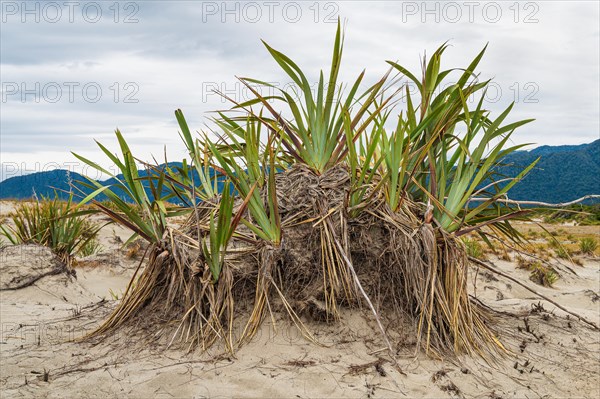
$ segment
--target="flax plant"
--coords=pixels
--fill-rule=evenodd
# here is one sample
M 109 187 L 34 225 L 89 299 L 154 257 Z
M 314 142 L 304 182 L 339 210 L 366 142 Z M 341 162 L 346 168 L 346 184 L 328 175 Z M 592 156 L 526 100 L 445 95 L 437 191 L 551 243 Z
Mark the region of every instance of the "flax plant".
M 368 303 L 392 355 L 396 355 L 380 319 L 379 304 L 391 304 L 413 315 L 420 343 L 438 355 L 445 350 L 484 354 L 492 347 L 503 349 L 481 308 L 469 298 L 467 282 L 469 260 L 459 236 L 472 232 L 482 234 L 484 225 L 511 238 L 517 236 L 509 221 L 525 214 L 502 205 L 497 201 L 531 170 L 532 164 L 515 177 L 497 179 L 497 170 L 503 159 L 523 146 L 508 144 L 514 131 L 531 120 L 507 123 L 512 105 L 494 119 L 482 105 L 488 81 L 478 82 L 476 71 L 485 48 L 465 68 L 441 69 L 445 43 L 423 62 L 420 79 L 396 62 L 388 61 L 392 69 L 370 87 L 363 89 L 364 70 L 348 87 L 339 81 L 344 38 L 338 21 L 330 70 L 319 74 L 315 92 L 301 68 L 289 57 L 265 43 L 268 52 L 293 83 L 297 96 L 259 79 L 240 78 L 255 98 L 240 103 L 232 100 L 233 108 L 211 119 L 214 129 L 193 136 L 180 109 L 175 112 L 190 162 L 176 168 L 147 166 L 153 173 L 140 177 L 128 145 L 117 130 L 123 160 L 98 144 L 123 175 L 115 176 L 87 158 L 77 158 L 116 179 L 111 187 L 91 180 L 86 186 L 94 190 L 81 203 L 94 202 L 103 212 L 155 245 L 142 277 L 100 332 L 115 328 L 146 308 L 179 320 L 176 334 L 205 348 L 220 337 L 228 349 L 233 351 L 234 297 L 248 295 L 238 290 L 238 278 L 254 287 L 254 304 L 238 343 L 255 334 L 266 314 L 274 290 L 294 323 L 306 332 L 298 314 L 317 315 L 320 320 L 333 321 L 341 317 L 340 307 Z M 166 227 L 168 217 L 191 212 L 181 231 Z M 418 89 L 415 95 L 406 84 L 394 90 L 399 79 L 389 81 L 392 70 Z M 110 208 L 93 199 L 103 192 L 115 206 Z M 261 96 L 255 85 L 275 89 L 276 96 Z M 235 267 L 231 257 L 238 253 L 243 240 L 248 256 L 237 258 Z M 398 94 L 405 100 L 406 109 L 396 110 Z M 184 202 L 184 208 L 167 205 L 176 198 Z M 481 95 L 476 107 L 470 107 L 468 99 Z M 200 217 L 197 211 L 200 206 L 208 211 Z M 447 85 L 448 78 L 457 75 L 457 81 Z
M 373 110 L 373 104 L 378 95 L 383 93 L 387 74 L 360 95 L 359 90 L 365 74 L 364 70 L 352 84 L 347 94 L 344 93 L 343 85 L 338 82 L 343 49 L 343 37 L 340 23 L 338 22 L 330 71 L 326 81 L 322 70 L 320 74 L 315 95 L 308 79 L 299 66 L 287 56 L 263 42 L 271 56 L 294 83 L 296 98 L 285 90 L 259 80 L 247 78 L 240 79 L 256 98 L 236 106 L 246 109 L 252 104 L 261 104 L 271 115 L 271 119 L 260 118 L 278 136 L 284 149 L 295 161 L 306 165 L 318 175 L 345 160 L 348 152 L 347 142 L 355 142 L 368 128 L 372 121 L 387 104 L 388 99 Z M 268 87 L 279 92 L 280 96 L 264 97 L 251 84 Z M 286 106 L 293 119 L 287 119 L 274 108 L 280 105 Z M 351 137 L 347 138 L 344 120 L 350 113 L 350 123 Z M 270 101 L 278 102 L 272 105 Z
M 420 99 L 416 108 L 408 87 L 405 96 L 407 107 L 405 117 L 400 115 L 397 128 L 387 146 L 387 168 L 391 171 L 389 187 L 390 207 L 396 209 L 400 193 L 411 193 L 416 200 L 432 203 L 435 218 L 446 232 L 454 232 L 469 227 L 462 234 L 477 229 L 477 222 L 488 224 L 504 222 L 512 212 L 507 207 L 499 207 L 496 200 L 503 196 L 535 166 L 535 161 L 515 177 L 505 180 L 500 184 L 494 184 L 495 170 L 504 158 L 525 145 L 506 146 L 514 130 L 532 121 L 531 119 L 502 125 L 512 109 L 512 104 L 494 120 L 490 119 L 490 112 L 482 108 L 488 81 L 478 82 L 475 70 L 485 52 L 485 47 L 465 69 L 451 69 L 440 71 L 441 58 L 448 45 L 444 44 L 434 52 L 429 61 L 423 60 L 423 77 L 419 80 L 405 68 L 395 62 L 387 61 L 417 87 Z M 474 195 L 486 193 L 490 199 L 469 207 Z M 496 207 L 498 214 L 497 218 L 477 219 L 483 214 L 487 214 L 490 207 Z M 444 80 L 457 70 L 461 72 L 457 82 L 445 85 Z M 480 98 L 475 109 L 469 109 L 468 99 L 480 92 Z M 403 183 L 403 189 L 398 188 L 398 182 Z M 522 212 L 515 212 L 513 216 L 520 216 Z
M 139 236 L 151 243 L 159 243 L 164 239 L 167 227 L 167 218 L 183 214 L 181 210 L 169 205 L 168 200 L 173 197 L 173 193 L 165 194 L 165 173 L 153 175 L 149 168 L 147 177 L 140 176 L 134 157 L 128 145 L 120 131 L 116 130 L 116 136 L 119 143 L 123 159 L 112 153 L 105 146 L 98 142 L 96 143 L 104 153 L 118 168 L 122 174 L 121 178 L 98 164 L 84 157 L 74 153 L 75 157 L 102 173 L 113 178 L 115 182 L 109 186 L 92 179 L 79 183 L 93 191 L 82 199 L 78 206 L 82 206 L 90 201 L 112 220 L 131 229 L 134 233 L 127 242 L 129 242 Z M 109 208 L 94 198 L 101 193 L 108 197 L 114 207 Z M 148 183 L 146 187 L 143 183 L 144 181 Z M 146 188 L 150 190 L 149 194 Z
M 247 200 L 242 205 L 234 218 L 233 215 L 233 209 L 235 197 L 230 194 L 230 186 L 227 182 L 220 199 L 220 203 L 217 216 L 215 210 L 210 214 L 208 244 L 204 240 L 202 243 L 202 248 L 205 259 L 213 276 L 214 281 L 217 282 L 222 269 L 227 251 L 228 245 L 239 223 L 247 205 Z
M 202 143 L 199 138 L 194 139 L 182 112 L 179 108 L 175 112 L 176 118 L 181 129 L 180 136 L 191 158 L 193 166 L 199 179 L 199 186 L 192 181 L 190 181 L 189 176 L 193 176 L 186 162 L 178 171 L 179 176 L 183 180 L 175 180 L 176 185 L 173 185 L 173 191 L 178 192 L 177 187 L 187 188 L 186 192 L 202 201 L 210 201 L 215 200 L 219 193 L 218 181 L 212 168 L 212 161 L 207 143 Z M 196 198 L 192 198 L 192 203 L 196 203 Z
M 275 182 L 275 155 L 270 147 L 269 168 L 260 167 L 260 142 L 257 138 L 260 134 L 259 122 L 253 118 L 247 118 L 245 130 L 240 125 L 221 122 L 224 134 L 235 143 L 219 147 L 206 138 L 209 148 L 221 171 L 232 183 L 242 198 L 249 198 L 248 207 L 252 220 L 242 218 L 241 222 L 260 238 L 277 246 L 281 240 L 281 226 L 278 209 Z M 266 184 L 267 191 L 267 206 L 261 197 L 259 188 Z M 244 148 L 243 154 L 239 154 L 236 149 Z M 238 164 L 240 160 L 243 165 Z M 235 155 L 242 155 L 240 158 Z

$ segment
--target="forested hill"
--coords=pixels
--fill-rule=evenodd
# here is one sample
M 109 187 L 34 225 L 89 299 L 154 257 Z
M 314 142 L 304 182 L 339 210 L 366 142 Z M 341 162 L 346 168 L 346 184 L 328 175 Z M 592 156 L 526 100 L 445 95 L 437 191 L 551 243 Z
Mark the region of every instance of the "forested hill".
M 513 175 L 540 157 L 540 161 L 527 177 L 513 187 L 509 195 L 511 199 L 520 200 L 533 200 L 549 202 L 567 202 L 581 197 L 588 194 L 600 194 L 600 139 L 591 143 L 574 146 L 542 146 L 530 151 L 519 151 L 505 158 L 504 163 L 512 166 L 507 166 L 500 169 L 502 174 Z
M 549 202 L 565 202 L 573 200 L 588 194 L 600 194 L 600 139 L 591 143 L 580 145 L 552 146 L 542 146 L 530 151 L 520 151 L 512 154 L 503 160 L 505 165 L 498 170 L 501 174 L 513 176 L 536 159 L 542 157 L 535 168 L 525 179 L 514 186 L 510 193 L 510 198 L 518 200 L 533 200 Z M 85 181 L 84 177 L 76 173 L 63 170 L 34 173 L 23 176 L 13 177 L 0 182 L 0 199 L 20 199 L 31 198 L 35 193 L 38 197 L 42 196 L 52 196 L 55 188 L 61 190 L 69 191 L 69 179 L 76 181 Z M 115 181 L 107 180 L 107 185 Z M 145 171 L 141 171 L 140 175 L 145 175 Z

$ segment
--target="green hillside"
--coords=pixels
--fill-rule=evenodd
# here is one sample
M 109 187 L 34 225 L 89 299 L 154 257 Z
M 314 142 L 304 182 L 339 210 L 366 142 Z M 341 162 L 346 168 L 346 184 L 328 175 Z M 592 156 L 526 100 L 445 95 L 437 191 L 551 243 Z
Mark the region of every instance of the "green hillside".
M 581 197 L 588 194 L 600 194 L 600 139 L 591 143 L 577 146 L 543 146 L 530 151 L 522 151 L 514 153 L 505 159 L 506 166 L 500 169 L 500 173 L 512 176 L 539 157 L 541 158 L 535 168 L 525 179 L 514 186 L 510 193 L 511 199 L 520 200 L 532 200 L 550 202 L 567 202 Z

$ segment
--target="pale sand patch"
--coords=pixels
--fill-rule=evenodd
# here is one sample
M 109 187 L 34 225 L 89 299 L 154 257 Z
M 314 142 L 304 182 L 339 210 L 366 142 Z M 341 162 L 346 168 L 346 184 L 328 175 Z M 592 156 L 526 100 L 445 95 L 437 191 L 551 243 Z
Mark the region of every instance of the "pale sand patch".
M 401 337 L 408 345 L 400 348 L 400 365 L 406 376 L 402 374 L 388 362 L 367 366 L 358 372 L 352 366 L 374 363 L 382 353 L 369 354 L 385 347 L 367 311 L 346 311 L 339 325 L 309 324 L 310 329 L 324 346 L 318 346 L 305 340 L 284 318 L 279 316 L 275 331 L 266 323 L 255 340 L 240 349 L 235 359 L 221 354 L 216 348 L 204 354 L 170 349 L 145 340 L 153 331 L 118 334 L 98 343 L 72 341 L 97 325 L 117 303 L 101 293 L 125 288 L 132 269 L 78 268 L 78 280 L 70 281 L 66 275 L 48 276 L 24 289 L 0 292 L 2 326 L 0 386 L 5 397 L 250 397 L 596 397 L 600 392 L 600 335 L 542 301 L 544 307 L 549 313 L 539 311 L 516 318 L 506 316 L 498 322 L 508 346 L 515 354 L 491 365 L 478 358 L 463 357 L 460 364 L 450 361 L 435 361 L 421 354 L 414 356 L 410 337 Z M 527 281 L 527 273 L 508 262 L 496 262 L 503 270 L 571 309 L 600 323 L 600 303 L 593 294 L 599 295 L 600 262 L 588 260 L 584 266 L 576 269 L 578 276 L 564 275 L 554 288 L 543 288 Z M 477 276 L 477 296 L 496 310 L 529 312 L 539 300 L 522 288 L 501 279 L 496 280 L 481 272 Z M 48 382 L 44 381 L 44 371 L 48 371 Z
M 402 374 L 387 361 L 378 362 L 384 344 L 368 311 L 345 311 L 341 322 L 334 326 L 310 323 L 309 328 L 324 347 L 306 341 L 284 316 L 277 315 L 276 330 L 266 321 L 255 340 L 240 349 L 234 358 L 224 355 L 215 348 L 206 353 L 188 353 L 150 341 L 153 331 L 124 331 L 101 342 L 73 342 L 99 324 L 117 304 L 111 293 L 122 295 L 140 258 L 128 259 L 121 245 L 131 233 L 122 227 L 109 226 L 101 231 L 102 253 L 79 261 L 75 267 L 77 279 L 63 274 L 46 276 L 27 288 L 0 292 L 0 320 L 2 327 L 0 342 L 0 392 L 2 397 L 119 397 L 148 398 L 197 397 L 338 397 L 342 398 L 387 397 L 600 397 L 600 334 L 510 281 L 473 269 L 470 288 L 485 304 L 499 311 L 520 313 L 519 317 L 504 316 L 497 321 L 503 337 L 513 354 L 491 365 L 478 358 L 462 356 L 459 361 L 430 359 L 421 353 L 414 357 L 414 339 L 406 331 L 390 336 L 398 348 Z M 492 259 L 501 270 L 575 312 L 600 325 L 600 261 L 586 257 L 583 267 L 568 264 L 576 276 L 563 266 L 557 266 L 561 276 L 554 288 L 541 287 L 528 280 L 528 272 L 516 268 L 514 263 Z M 33 260 L 23 259 L 23 268 Z

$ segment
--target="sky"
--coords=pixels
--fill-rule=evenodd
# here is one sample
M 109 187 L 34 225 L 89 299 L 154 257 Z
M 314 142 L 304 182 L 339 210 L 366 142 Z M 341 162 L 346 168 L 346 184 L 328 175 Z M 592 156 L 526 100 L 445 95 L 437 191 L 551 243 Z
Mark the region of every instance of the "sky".
M 486 106 L 496 114 L 515 101 L 512 119 L 536 118 L 513 135 L 513 142 L 540 145 L 581 144 L 600 138 L 599 2 L 595 1 L 290 1 L 127 1 L 49 1 L 1 1 L 0 30 L 0 149 L 2 166 L 0 180 L 19 174 L 62 168 L 101 178 L 71 155 L 73 151 L 112 169 L 94 139 L 117 151 L 114 129 L 122 131 L 137 158 L 179 160 L 187 155 L 180 140 L 174 110 L 181 107 L 192 130 L 206 129 L 213 111 L 231 107 L 215 90 L 221 91 L 237 101 L 250 98 L 235 76 L 257 78 L 288 90 L 290 82 L 267 52 L 261 39 L 290 56 L 315 83 L 321 69 L 328 71 L 337 19 L 343 21 L 345 40 L 341 79 L 352 82 L 364 68 L 367 82 L 375 82 L 389 69 L 386 60 L 396 61 L 418 74 L 420 59 L 448 40 L 450 44 L 442 60 L 442 68 L 465 67 L 487 43 L 487 52 L 479 67 L 480 79 L 494 78 L 486 99 Z

